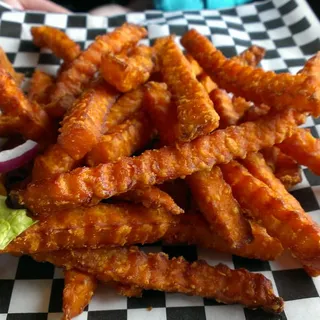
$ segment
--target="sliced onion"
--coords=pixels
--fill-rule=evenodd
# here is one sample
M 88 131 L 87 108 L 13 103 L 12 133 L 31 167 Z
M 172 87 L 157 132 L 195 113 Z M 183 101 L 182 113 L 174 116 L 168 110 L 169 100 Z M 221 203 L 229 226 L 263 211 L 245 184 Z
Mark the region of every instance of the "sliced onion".
M 31 140 L 27 140 L 26 142 L 14 148 L 9 150 L 5 150 L 0 152 L 0 173 L 8 172 L 18 168 L 22 166 L 35 157 L 37 153 L 38 149 L 38 144 Z

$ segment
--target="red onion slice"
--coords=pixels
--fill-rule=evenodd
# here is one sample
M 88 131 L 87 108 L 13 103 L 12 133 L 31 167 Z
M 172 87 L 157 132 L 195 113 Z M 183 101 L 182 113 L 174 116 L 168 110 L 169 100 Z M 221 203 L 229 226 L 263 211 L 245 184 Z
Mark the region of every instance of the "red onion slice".
M 11 171 L 20 167 L 26 163 L 31 160 L 36 156 L 38 149 L 38 144 L 31 140 L 27 140 L 26 142 L 14 148 L 9 150 L 5 150 L 0 152 L 0 173 L 5 173 Z

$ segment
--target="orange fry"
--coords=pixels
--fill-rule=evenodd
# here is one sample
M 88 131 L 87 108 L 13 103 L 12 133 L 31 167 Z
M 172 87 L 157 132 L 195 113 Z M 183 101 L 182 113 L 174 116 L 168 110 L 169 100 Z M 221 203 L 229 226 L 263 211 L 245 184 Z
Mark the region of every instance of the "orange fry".
M 271 106 L 275 109 L 282 110 L 290 106 L 301 112 L 308 112 L 317 117 L 320 115 L 320 107 L 319 84 L 315 78 L 301 74 L 293 75 L 287 73 L 277 74 L 271 71 L 266 72 L 259 68 L 255 68 L 250 66 L 244 66 L 234 61 L 225 58 L 221 52 L 215 48 L 209 40 L 195 30 L 190 30 L 182 37 L 181 42 L 190 54 L 194 57 L 209 76 L 222 88 L 246 99 L 252 101 L 258 105 L 264 103 Z
M 230 186 L 224 181 L 220 168 L 216 166 L 210 171 L 199 171 L 187 177 L 187 181 L 191 189 L 192 194 L 202 213 L 211 226 L 212 230 L 216 232 L 231 247 L 238 247 L 247 242 L 251 242 L 252 237 L 250 225 L 242 214 L 241 209 L 237 202 L 233 197 Z
M 278 145 L 281 151 L 294 159 L 299 163 L 306 166 L 317 175 L 320 175 L 320 140 L 313 137 L 309 131 L 305 129 L 297 129 L 291 138 L 286 139 L 284 142 Z
M 197 77 L 201 75 L 203 72 L 203 70 L 198 63 L 191 55 L 187 53 L 188 54 L 185 54 L 186 59 L 189 61 L 193 74 Z
M 170 244 L 191 244 L 198 245 L 201 247 L 208 248 L 223 252 L 226 252 L 243 257 L 254 259 L 267 260 L 274 260 L 283 253 L 283 248 L 279 240 L 268 235 L 265 229 L 254 222 L 250 222 L 253 236 L 253 240 L 249 243 L 247 243 L 240 247 L 232 247 L 222 238 L 215 232 L 218 230 L 212 230 L 208 225 L 207 221 L 199 214 L 186 214 L 181 216 L 180 222 L 177 224 L 172 226 L 163 237 L 163 242 Z
M 257 46 L 253 45 L 247 49 L 242 52 L 239 56 L 235 56 L 230 59 L 231 60 L 241 64 L 245 66 L 250 66 L 255 67 L 258 65 L 265 55 L 266 51 L 264 48 Z
M 29 253 L 46 252 L 64 249 L 72 250 L 78 248 L 96 248 L 104 246 L 117 246 L 130 245 L 140 243 L 152 243 L 159 240 L 165 233 L 171 225 L 176 223 L 175 217 L 163 209 L 149 209 L 140 205 L 124 203 L 122 204 L 100 204 L 91 208 L 79 208 L 74 210 L 62 211 L 58 211 L 51 215 L 44 218 L 40 216 L 40 222 L 34 225 L 12 241 L 2 252 L 19 253 Z
M 40 26 L 38 27 L 32 27 L 31 32 L 33 37 L 33 41 L 35 45 L 41 48 L 49 48 L 58 58 L 62 59 L 68 63 L 72 61 L 78 57 L 81 51 L 80 46 L 71 39 L 62 31 L 56 28 L 48 26 Z
M 219 123 L 219 118 L 207 93 L 204 88 L 197 80 L 193 74 L 189 63 L 181 51 L 172 38 L 168 37 L 161 47 L 159 58 L 161 70 L 164 80 L 167 84 L 172 96 L 173 101 L 177 107 L 177 119 L 178 141 L 189 141 L 195 139 L 196 137 L 208 134 L 218 127 Z
M 219 128 L 225 128 L 231 125 L 235 125 L 238 122 L 239 118 L 239 114 L 235 109 L 233 105 L 232 100 L 229 96 L 226 91 L 218 88 L 211 91 L 210 96 L 211 99 L 220 118 L 220 123 Z
M 201 73 L 197 78 L 198 80 L 202 85 L 205 89 L 207 93 L 211 93 L 212 91 L 213 90 L 217 88 L 217 86 L 215 82 L 213 82 L 213 80 L 205 73 Z
M 139 112 L 138 114 L 112 129 L 111 133 L 102 136 L 100 140 L 89 153 L 87 157 L 87 164 L 90 166 L 95 166 L 102 163 L 106 163 L 116 161 L 125 156 L 130 156 L 135 152 L 142 149 L 151 139 L 154 131 L 149 121 L 143 112 Z
M 0 137 L 5 137 L 13 135 L 18 134 L 21 128 L 22 123 L 21 122 L 20 118 L 16 116 L 15 117 L 3 115 L 0 115 Z
M 24 75 L 15 71 L 8 57 L 2 48 L 0 46 L 0 67 L 2 68 L 10 74 L 13 78 L 18 86 L 20 86 L 24 78 Z
M 118 283 L 116 283 L 115 286 L 116 292 L 120 295 L 127 297 L 141 297 L 143 293 L 143 289 L 140 287 L 135 286 L 126 284 Z
M 45 104 L 49 103 L 49 99 L 50 91 L 51 90 L 53 85 L 54 85 L 54 78 L 46 73 L 39 70 L 35 70 L 32 76 L 31 81 L 31 85 L 29 90 L 28 95 L 29 100 L 34 101 L 40 104 Z
M 13 79 L 5 70 L 0 68 L 0 110 L 6 115 L 15 117 L 16 116 L 20 118 L 22 124 L 19 129 L 22 134 L 27 138 L 37 141 L 50 141 L 52 138 L 52 127 L 46 112 L 35 103 L 30 102 L 24 95 L 22 91 L 18 87 Z
M 110 86 L 103 81 L 98 81 L 94 87 L 88 90 L 75 102 L 70 111 L 64 118 L 61 124 L 60 134 L 58 138 L 58 144 L 75 160 L 82 159 L 93 146 L 97 144 L 102 134 L 102 128 L 106 115 L 118 96 L 118 93 Z
M 97 286 L 97 282 L 96 278 L 92 275 L 87 274 L 73 269 L 69 270 L 64 270 L 65 281 L 63 293 L 63 314 L 64 312 L 63 320 L 69 320 L 77 316 L 82 313 L 84 309 L 90 302 L 95 291 Z
M 271 108 L 267 105 L 263 104 L 257 106 L 253 105 L 249 108 L 246 111 L 241 119 L 242 122 L 250 121 L 254 121 L 263 116 L 267 115 L 269 112 Z
M 317 270 L 320 270 L 320 229 L 302 209 L 292 205 L 292 202 L 287 203 L 287 197 L 283 198 L 281 195 L 270 188 L 264 183 L 250 174 L 247 169 L 235 161 L 231 161 L 228 165 L 221 165 L 224 177 L 231 186 L 234 195 L 242 207 L 246 209 L 255 220 L 260 221 L 270 235 L 279 239 L 284 247 L 290 249 L 294 256 L 300 260 L 302 264 Z
M 307 61 L 304 67 L 299 73 L 309 76 L 314 77 L 317 81 L 319 80 L 320 64 L 320 52 L 317 52 L 316 54 Z
M 176 215 L 180 214 L 184 212 L 174 201 L 167 193 L 158 188 L 154 186 L 149 186 L 138 189 L 131 190 L 117 197 L 118 198 L 131 201 L 135 203 L 141 203 L 147 208 L 163 208 L 172 214 Z
M 305 117 L 291 109 L 286 112 L 268 116 L 255 122 L 246 122 L 239 126 L 231 126 L 224 130 L 218 130 L 208 136 L 201 137 L 192 142 L 170 147 L 165 147 L 158 150 L 148 150 L 138 157 L 130 158 L 123 158 L 114 163 L 103 164 L 92 168 L 80 168 L 64 174 L 36 183 L 29 184 L 26 189 L 12 194 L 18 202 L 25 205 L 34 212 L 53 211 L 59 208 L 70 208 L 82 205 L 92 205 L 103 199 L 128 191 L 138 185 L 148 185 L 159 184 L 167 180 L 189 175 L 195 172 L 212 168 L 214 164 L 226 163 L 235 158 L 243 158 L 250 152 L 254 152 L 281 142 L 292 134 L 297 123 Z
M 55 144 L 48 147 L 43 154 L 37 156 L 34 162 L 34 165 L 32 173 L 32 181 L 37 181 L 49 178 L 54 175 L 62 173 L 67 172 L 74 169 L 79 165 L 79 161 L 76 161 L 65 152 L 60 145 Z
M 136 88 L 140 85 L 146 82 L 149 78 L 154 66 L 153 57 L 154 53 L 153 48 L 141 45 L 132 50 L 129 57 L 127 56 L 116 55 L 112 53 L 107 53 L 102 56 L 100 71 L 105 80 L 122 92 L 126 92 Z
M 301 173 L 301 169 L 298 163 L 290 157 L 283 153 L 280 149 L 276 147 L 272 147 L 261 151 L 267 163 L 271 168 L 275 176 L 280 180 L 287 190 L 291 188 L 302 181 Z
M 240 97 L 233 96 L 232 99 L 232 103 L 235 111 L 238 115 L 238 119 L 242 119 L 243 116 L 246 112 L 252 105 L 252 103 L 245 100 L 244 98 Z
M 240 303 L 251 308 L 261 307 L 265 310 L 280 313 L 283 309 L 283 300 L 274 294 L 270 280 L 257 273 L 251 273 L 244 269 L 231 270 L 227 266 L 220 264 L 214 267 L 210 266 L 205 261 L 199 261 L 191 263 L 186 262 L 182 257 L 170 259 L 163 253 L 152 253 L 146 254 L 135 247 L 125 248 L 104 249 L 92 250 L 77 250 L 70 252 L 60 252 L 34 256 L 38 260 L 44 259 L 59 266 L 74 267 L 84 272 L 96 275 L 99 280 L 104 282 L 114 280 L 148 289 L 170 292 L 177 292 L 206 297 L 215 299 L 223 303 Z
M 144 91 L 143 87 L 138 87 L 137 89 L 133 90 L 122 95 L 115 103 L 111 108 L 109 113 L 107 116 L 103 129 L 103 133 L 107 133 L 114 127 L 122 123 L 126 120 L 131 117 L 142 107 L 142 103 L 144 95 Z
M 124 24 L 112 32 L 101 36 L 98 36 L 94 42 L 74 60 L 71 63 L 68 69 L 61 73 L 51 96 L 52 102 L 47 109 L 52 116 L 61 117 L 64 113 L 72 104 L 76 97 L 80 95 L 84 86 L 90 82 L 94 76 L 100 65 L 102 55 L 109 52 L 117 53 L 128 47 L 134 45 L 142 38 L 146 35 L 146 30 L 142 27 L 130 24 Z

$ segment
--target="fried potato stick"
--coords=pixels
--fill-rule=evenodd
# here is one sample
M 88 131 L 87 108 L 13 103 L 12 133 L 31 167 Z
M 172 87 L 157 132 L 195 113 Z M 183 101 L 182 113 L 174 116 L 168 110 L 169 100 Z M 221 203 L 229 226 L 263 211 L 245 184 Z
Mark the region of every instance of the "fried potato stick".
M 205 73 L 201 73 L 197 78 L 198 80 L 202 85 L 205 89 L 207 93 L 211 93 L 213 90 L 217 88 L 217 86 L 215 82 Z
M 61 123 L 60 134 L 58 138 L 58 144 L 75 160 L 82 159 L 92 147 L 98 143 L 102 134 L 102 128 L 106 115 L 118 96 L 118 92 L 113 88 L 103 81 L 99 81 L 93 88 L 89 89 L 77 100 L 68 114 L 66 115 Z
M 100 140 L 87 155 L 87 164 L 90 166 L 95 166 L 102 163 L 106 163 L 116 161 L 125 156 L 130 156 L 137 151 L 145 147 L 147 143 L 151 141 L 154 131 L 149 121 L 144 112 L 139 112 L 138 114 L 112 129 L 111 133 L 102 136 Z
M 70 39 L 66 33 L 56 28 L 48 26 L 41 26 L 37 27 L 31 27 L 31 33 L 33 37 L 33 41 L 35 45 L 41 48 L 48 48 L 52 51 L 54 55 L 68 63 L 72 61 L 78 57 L 81 51 L 80 46 L 71 39 Z
M 257 106 L 253 105 L 249 108 L 246 111 L 241 119 L 242 122 L 250 121 L 254 121 L 258 119 L 263 116 L 267 115 L 271 109 L 270 106 L 263 104 Z
M 119 98 L 111 108 L 109 112 L 102 130 L 104 134 L 109 132 L 113 128 L 117 125 L 121 124 L 126 120 L 131 117 L 142 107 L 142 103 L 144 95 L 144 90 L 142 86 L 141 86 L 136 89 L 126 93 L 119 97 Z
M 74 210 L 62 211 L 58 211 L 54 214 L 46 217 L 40 216 L 40 221 L 36 224 L 28 229 L 8 245 L 3 252 L 18 253 L 29 253 L 46 252 L 65 249 L 72 250 L 78 248 L 96 248 L 104 246 L 120 246 L 141 243 L 152 243 L 159 240 L 171 225 L 176 223 L 176 218 L 165 210 L 160 208 L 156 209 L 149 209 L 137 204 L 122 203 L 124 204 L 100 204 L 91 208 L 79 208 Z
M 92 250 L 77 250 L 70 252 L 57 252 L 44 257 L 45 261 L 54 262 L 57 266 L 74 267 L 90 274 L 95 274 L 100 281 L 106 281 L 113 280 L 134 285 L 148 289 L 170 292 L 178 292 L 190 295 L 196 295 L 215 299 L 223 303 L 240 303 L 251 308 L 261 307 L 266 310 L 278 313 L 283 310 L 283 300 L 274 294 L 271 282 L 261 274 L 251 273 L 244 269 L 232 270 L 222 264 L 213 267 L 202 261 L 191 263 L 186 262 L 182 257 L 170 259 L 163 253 L 155 253 L 146 254 L 135 247 L 125 248 L 104 249 Z M 34 257 L 41 261 L 41 254 Z
M 265 55 L 266 51 L 264 48 L 257 46 L 253 45 L 247 49 L 242 52 L 239 56 L 235 56 L 230 59 L 231 60 L 241 64 L 244 66 L 250 66 L 255 67 L 258 65 Z
M 308 60 L 303 68 L 299 73 L 313 77 L 318 81 L 319 80 L 320 62 L 320 54 L 318 51 L 315 55 Z
M 54 79 L 53 77 L 39 70 L 35 70 L 32 76 L 31 81 L 30 90 L 29 88 L 28 96 L 29 100 L 34 101 L 40 104 L 45 104 L 49 103 L 50 90 L 51 90 L 55 80 Z
M 206 248 L 213 249 L 221 252 L 225 252 L 247 258 L 265 260 L 274 260 L 283 253 L 283 248 L 279 240 L 270 236 L 263 227 L 252 221 L 250 221 L 253 236 L 253 240 L 249 243 L 245 244 L 239 248 L 230 246 L 226 241 L 217 234 L 217 230 L 212 230 L 205 219 L 199 214 L 182 214 L 178 224 L 172 226 L 163 237 L 163 241 L 168 244 L 191 244 Z
M 289 249 L 304 265 L 319 270 L 320 266 L 320 230 L 318 225 L 312 221 L 310 217 L 302 210 L 292 205 L 292 202 L 288 203 L 287 197 L 284 198 L 261 181 L 250 174 L 246 168 L 235 161 L 231 161 L 228 165 L 221 165 L 222 170 L 225 178 L 232 188 L 233 194 L 243 208 L 247 209 L 254 219 L 260 222 L 266 229 L 269 234 L 279 239 L 284 247 Z
M 16 83 L 18 87 L 20 86 L 24 78 L 24 74 L 16 72 L 13 67 L 9 59 L 4 50 L 0 47 L 0 67 L 4 69 L 6 71 L 12 76 Z
M 238 119 L 241 120 L 244 115 L 249 108 L 252 107 L 252 103 L 245 100 L 244 98 L 240 97 L 233 96 L 232 99 L 232 101 L 233 107 L 235 111 L 238 115 Z
M 67 153 L 64 150 L 59 144 L 55 144 L 48 147 L 43 154 L 39 155 L 35 158 L 34 164 L 32 172 L 32 181 L 37 181 L 49 178 L 57 174 L 68 172 L 74 169 L 79 165 L 79 161 L 76 161 Z
M 233 197 L 230 186 L 224 181 L 220 168 L 218 166 L 214 166 L 210 171 L 199 171 L 187 177 L 187 181 L 194 197 L 202 213 L 214 231 L 231 247 L 239 247 L 245 243 L 252 241 L 252 235 L 249 222 L 243 216 L 239 205 Z
M 267 163 L 274 173 L 275 176 L 280 180 L 287 190 L 291 188 L 302 181 L 301 173 L 301 169 L 298 163 L 290 157 L 283 153 L 279 148 L 274 146 L 275 147 L 265 149 L 261 151 Z
M 185 56 L 188 61 L 189 61 L 191 68 L 191 69 L 193 73 L 196 77 L 201 76 L 199 75 L 203 74 L 203 70 L 195 59 L 190 54 L 186 53 Z
M 135 297 L 139 298 L 142 297 L 143 291 L 144 290 L 140 287 L 137 287 L 137 286 L 120 283 L 116 283 L 115 288 L 116 292 L 120 295 L 127 297 Z
M 259 68 L 254 68 L 250 66 L 244 66 L 234 61 L 225 58 L 221 52 L 215 48 L 209 40 L 195 30 L 190 30 L 182 37 L 181 42 L 188 52 L 194 57 L 209 76 L 222 88 L 257 104 L 266 104 L 277 110 L 282 110 L 290 106 L 301 112 L 308 112 L 316 117 L 320 115 L 320 96 L 319 84 L 315 78 L 301 74 L 293 75 L 287 73 L 277 74 L 271 71 L 266 72 Z
M 19 117 L 21 121 L 20 131 L 26 138 L 38 141 L 51 140 L 52 136 L 52 126 L 46 112 L 35 103 L 30 102 L 24 95 L 22 91 L 17 87 L 16 83 L 10 75 L 5 70 L 0 68 L 0 108 L 4 115 L 15 117 Z
M 127 92 L 138 87 L 140 85 L 146 82 L 149 78 L 154 67 L 154 63 L 153 59 L 154 51 L 152 47 L 141 45 L 131 50 L 130 56 L 126 56 L 116 55 L 112 53 L 107 53 L 102 56 L 100 71 L 104 79 L 109 83 L 115 87 L 121 92 Z
M 6 137 L 18 134 L 21 128 L 22 123 L 19 117 L 15 116 L 15 117 L 3 115 L 0 115 L 0 137 Z
M 165 147 L 158 150 L 150 150 L 137 157 L 131 158 L 123 158 L 114 163 L 103 164 L 92 168 L 79 168 L 67 173 L 36 183 L 29 184 L 25 190 L 11 194 L 19 202 L 26 205 L 32 212 L 52 211 L 64 208 L 73 208 L 82 205 L 94 205 L 100 200 L 125 192 L 139 185 L 150 185 L 159 184 L 167 180 L 189 175 L 195 172 L 212 168 L 214 164 L 226 163 L 235 158 L 243 158 L 250 152 L 254 152 L 281 142 L 292 134 L 297 123 L 303 120 L 304 116 L 291 109 L 283 113 L 268 116 L 255 122 L 246 122 L 239 126 L 233 126 L 223 130 L 218 130 L 209 136 L 201 137 L 192 142 L 170 147 Z
M 193 74 L 189 63 L 177 45 L 171 37 L 168 37 L 161 47 L 159 56 L 161 71 L 163 78 L 172 94 L 173 101 L 177 107 L 177 117 L 178 141 L 190 141 L 200 136 L 208 134 L 218 127 L 219 123 L 219 117 L 215 111 L 212 103 L 207 93 L 202 85 L 197 80 Z
M 278 145 L 281 151 L 294 159 L 299 163 L 306 166 L 313 172 L 318 175 L 320 175 L 320 140 L 313 137 L 309 131 L 305 129 L 297 129 L 291 138 L 286 139 L 284 142 Z
M 85 308 L 90 302 L 97 287 L 97 281 L 94 275 L 91 275 L 72 269 L 70 270 L 65 270 L 64 273 L 65 278 L 64 282 L 63 299 L 63 320 L 69 320 L 77 316 L 82 313 Z
M 146 30 L 142 27 L 126 23 L 112 32 L 104 35 L 98 36 L 94 42 L 74 60 L 70 64 L 69 68 L 61 73 L 51 96 L 52 102 L 47 109 L 52 116 L 61 117 L 64 113 L 72 104 L 76 97 L 80 95 L 84 86 L 90 82 L 100 65 L 102 55 L 109 52 L 118 53 L 124 49 L 134 45 L 142 38 L 146 35 Z

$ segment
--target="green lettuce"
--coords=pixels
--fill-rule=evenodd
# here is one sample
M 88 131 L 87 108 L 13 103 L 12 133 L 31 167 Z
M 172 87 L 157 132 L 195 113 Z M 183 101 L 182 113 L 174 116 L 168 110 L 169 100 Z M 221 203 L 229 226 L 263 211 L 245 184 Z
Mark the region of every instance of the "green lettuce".
M 7 245 L 19 235 L 31 226 L 37 222 L 31 218 L 27 216 L 27 209 L 11 209 L 6 206 L 6 197 L 0 195 L 0 248 L 1 250 L 5 249 Z

